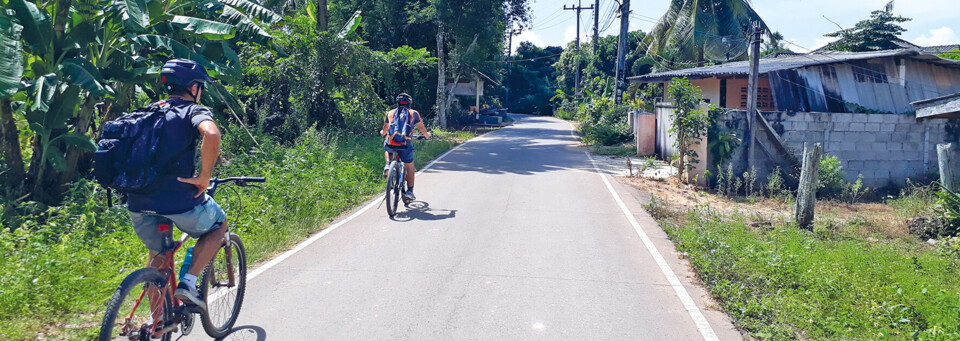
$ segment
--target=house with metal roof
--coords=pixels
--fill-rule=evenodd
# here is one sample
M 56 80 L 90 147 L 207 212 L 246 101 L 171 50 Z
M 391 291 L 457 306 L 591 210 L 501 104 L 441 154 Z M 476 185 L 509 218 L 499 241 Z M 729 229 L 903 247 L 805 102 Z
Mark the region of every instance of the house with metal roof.
M 950 47 L 910 48 L 870 52 L 842 52 L 824 51 L 817 53 L 779 56 L 761 59 L 758 104 L 760 111 L 781 111 L 847 113 L 885 113 L 902 114 L 913 113 L 916 109 L 911 103 L 960 93 L 960 62 L 940 58 L 932 53 Z M 629 78 L 634 83 L 668 83 L 673 77 L 686 77 L 702 89 L 705 100 L 720 107 L 746 109 L 749 62 L 744 61 L 711 66 L 655 73 Z
M 915 180 L 936 173 L 938 144 L 960 142 L 960 62 L 936 57 L 940 50 L 952 50 L 952 46 L 938 47 L 912 47 L 892 50 L 854 53 L 825 51 L 808 54 L 781 54 L 760 59 L 759 67 L 758 98 L 759 121 L 754 141 L 741 144 L 734 153 L 731 163 L 737 174 L 757 168 L 761 179 L 777 166 L 786 169 L 794 166 L 806 143 L 821 143 L 825 152 L 840 159 L 848 182 L 862 177 L 863 183 L 874 188 L 904 184 L 909 177 Z M 747 136 L 747 107 L 749 62 L 734 62 L 726 64 L 663 72 L 628 78 L 630 82 L 666 84 L 676 77 L 685 77 L 700 88 L 705 102 L 727 109 L 724 126 L 739 137 Z M 664 102 L 656 103 L 654 113 L 647 114 L 653 134 L 637 131 L 638 145 L 652 145 L 655 153 L 668 160 L 678 154 L 673 146 L 675 138 L 670 132 L 673 108 L 667 97 Z M 702 179 L 707 178 L 706 170 L 726 165 L 717 165 L 704 148 L 698 155 L 706 155 L 706 161 L 697 166 Z M 751 156 L 744 157 L 746 143 L 755 143 L 756 162 L 750 162 Z M 640 141 L 639 136 L 649 136 L 650 141 Z

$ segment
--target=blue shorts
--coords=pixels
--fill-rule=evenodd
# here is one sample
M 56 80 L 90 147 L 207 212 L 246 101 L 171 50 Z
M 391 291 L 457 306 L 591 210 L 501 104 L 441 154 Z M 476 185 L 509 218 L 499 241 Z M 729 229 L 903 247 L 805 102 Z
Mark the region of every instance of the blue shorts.
M 209 232 L 219 228 L 226 220 L 225 212 L 213 199 L 205 194 L 205 199 L 204 203 L 195 207 L 191 210 L 183 213 L 162 215 L 156 214 L 135 212 L 131 211 L 130 216 L 137 234 L 141 240 L 150 251 L 163 252 L 163 244 L 164 232 L 160 232 L 158 228 L 161 224 L 174 224 L 179 229 L 194 238 L 199 238 Z M 173 234 L 169 230 L 166 234 Z
M 414 147 L 410 146 L 400 147 L 396 147 L 385 144 L 383 149 L 388 152 L 394 152 L 398 154 L 401 162 L 409 164 L 414 162 Z

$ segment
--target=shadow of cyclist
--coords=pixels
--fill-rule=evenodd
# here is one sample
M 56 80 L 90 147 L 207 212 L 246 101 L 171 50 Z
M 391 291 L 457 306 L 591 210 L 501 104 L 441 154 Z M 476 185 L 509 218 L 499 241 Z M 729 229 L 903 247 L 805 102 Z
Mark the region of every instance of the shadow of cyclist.
M 393 220 L 401 222 L 405 222 L 413 220 L 430 221 L 443 220 L 453 218 L 455 218 L 457 210 L 435 209 L 430 208 L 429 203 L 421 201 L 414 201 L 403 211 L 397 213 Z
M 267 339 L 267 331 L 258 326 L 240 326 L 238 327 L 234 327 L 230 330 L 230 334 L 221 338 L 217 339 L 217 341 L 263 341 Z M 199 332 L 203 333 L 203 329 Z

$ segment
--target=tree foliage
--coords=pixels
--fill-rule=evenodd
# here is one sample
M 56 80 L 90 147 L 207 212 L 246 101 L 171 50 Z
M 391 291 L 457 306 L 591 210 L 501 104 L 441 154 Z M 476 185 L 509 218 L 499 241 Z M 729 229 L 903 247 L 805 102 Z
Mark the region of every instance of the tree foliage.
M 872 12 L 870 18 L 859 22 L 852 28 L 842 30 L 824 35 L 828 37 L 840 39 L 825 46 L 827 50 L 856 52 L 875 51 L 901 48 L 896 43 L 902 33 L 906 31 L 900 24 L 911 20 L 911 19 L 893 15 L 891 11 L 880 10 Z
M 768 28 L 761 18 L 752 8 L 748 0 L 677 0 L 671 2 L 670 7 L 649 32 L 644 42 L 649 48 L 647 54 L 671 68 L 673 64 L 682 63 L 702 64 L 708 61 L 709 48 L 715 48 L 719 43 L 737 45 L 742 49 L 748 44 L 753 28 L 753 21 L 759 21 L 764 29 Z M 746 54 L 743 54 L 733 60 L 746 60 Z
M 510 92 L 510 100 L 504 105 L 510 108 L 512 112 L 540 115 L 550 115 L 553 111 L 550 100 L 555 94 L 557 74 L 553 64 L 564 50 L 560 47 L 553 46 L 544 48 L 538 47 L 529 42 L 521 42 L 515 54 L 508 65 L 509 70 L 506 82 Z
M 693 162 L 699 162 L 697 153 L 689 147 L 694 143 L 700 140 L 707 131 L 709 124 L 708 110 L 704 110 L 701 105 L 702 100 L 701 89 L 693 85 L 685 78 L 673 78 L 667 90 L 672 99 L 675 109 L 671 116 L 672 124 L 670 132 L 676 135 L 674 145 L 679 153 L 678 166 L 678 175 L 682 180 Z

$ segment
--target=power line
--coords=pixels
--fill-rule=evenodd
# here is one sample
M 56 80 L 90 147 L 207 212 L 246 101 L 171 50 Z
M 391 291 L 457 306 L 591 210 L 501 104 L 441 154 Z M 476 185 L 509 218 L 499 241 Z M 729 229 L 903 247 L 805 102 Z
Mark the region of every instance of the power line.
M 561 54 L 563 53 L 559 53 L 557 54 L 556 54 L 545 56 L 538 57 L 519 60 L 498 61 L 492 61 L 490 62 L 509 63 L 516 63 L 521 62 L 532 61 L 542 59 L 555 57 L 563 55 Z

